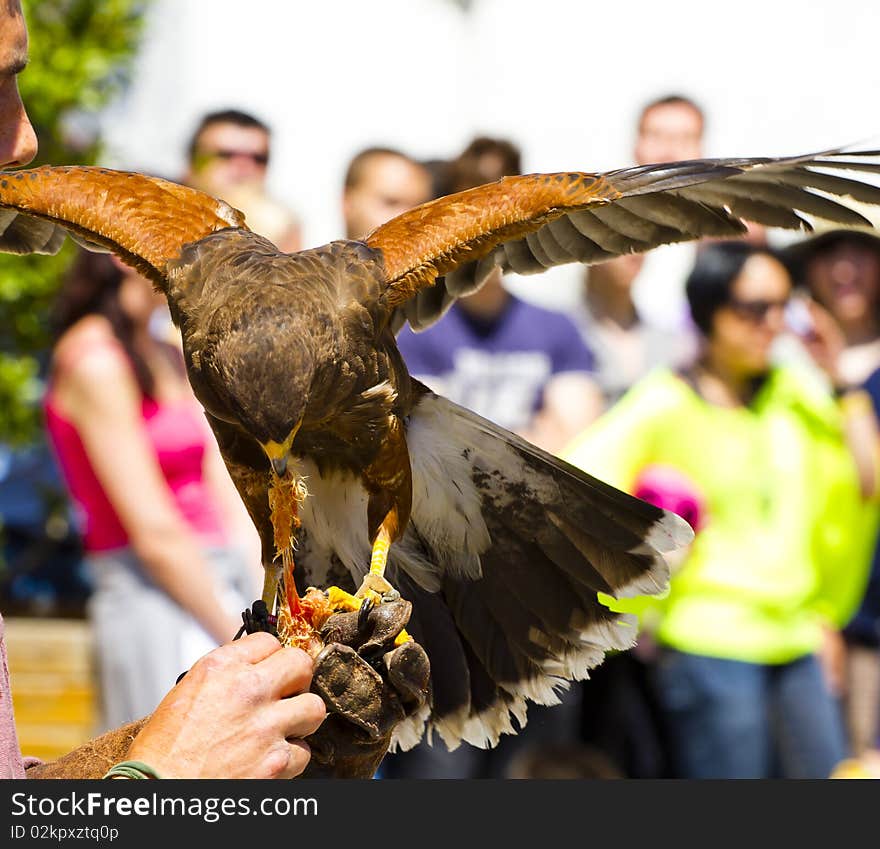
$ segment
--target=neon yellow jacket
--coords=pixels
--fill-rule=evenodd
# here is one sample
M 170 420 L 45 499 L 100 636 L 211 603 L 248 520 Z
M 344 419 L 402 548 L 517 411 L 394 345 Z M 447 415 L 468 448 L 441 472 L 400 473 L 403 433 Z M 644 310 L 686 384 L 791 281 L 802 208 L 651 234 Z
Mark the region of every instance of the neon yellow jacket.
M 774 370 L 748 409 L 727 409 L 708 404 L 681 378 L 663 369 L 648 375 L 566 450 L 565 460 L 628 492 L 642 469 L 653 464 L 669 465 L 684 473 L 701 493 L 707 517 L 683 563 L 674 572 L 668 595 L 663 599 L 607 600 L 614 609 L 636 611 L 656 618 L 656 638 L 662 643 L 685 652 L 758 663 L 783 663 L 817 650 L 822 622 L 840 626 L 853 614 L 866 583 L 878 514 L 876 503 L 864 503 L 860 495 L 855 466 L 844 442 L 839 407 L 810 376 L 791 367 Z

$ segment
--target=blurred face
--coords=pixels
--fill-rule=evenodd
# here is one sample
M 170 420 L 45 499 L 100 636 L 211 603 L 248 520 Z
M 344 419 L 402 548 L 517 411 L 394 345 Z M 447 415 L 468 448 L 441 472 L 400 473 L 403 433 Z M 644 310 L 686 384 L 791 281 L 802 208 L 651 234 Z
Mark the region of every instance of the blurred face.
M 137 327 L 147 327 L 155 311 L 159 308 L 167 308 L 167 301 L 163 294 L 156 291 L 152 283 L 146 278 L 114 256 L 111 256 L 112 262 L 123 272 L 123 279 L 120 285 L 119 294 L 119 302 L 122 309 Z
M 601 285 L 609 285 L 622 292 L 629 292 L 644 262 L 644 254 L 627 254 L 591 267 L 589 271 L 589 280 L 591 284 L 595 282 Z
M 20 6 L 17 0 L 0 0 L 0 166 L 5 168 L 25 165 L 33 159 L 37 150 L 36 137 L 18 93 L 17 76 L 23 69 L 27 60 L 27 35 Z
M 693 159 L 702 157 L 703 120 L 699 113 L 691 106 L 681 103 L 671 103 L 653 107 L 644 114 L 640 124 L 634 152 L 634 157 L 637 164 L 642 165 Z
M 361 239 L 377 227 L 400 214 L 430 199 L 431 195 L 431 179 L 426 169 L 401 157 L 382 154 L 371 157 L 363 164 L 359 181 L 344 192 L 342 204 L 347 239 Z
M 187 181 L 201 190 L 217 195 L 229 187 L 247 184 L 262 186 L 266 177 L 270 149 L 269 136 L 264 130 L 256 127 L 244 127 L 227 123 L 208 124 L 199 137 Z
M 748 259 L 733 284 L 729 301 L 715 313 L 708 343 L 713 357 L 733 373 L 746 377 L 756 376 L 767 370 L 770 360 L 771 347 L 776 337 L 784 328 L 784 310 L 790 295 L 791 284 L 788 272 L 782 264 L 772 257 L 759 254 Z
M 857 240 L 842 238 L 818 250 L 808 263 L 806 277 L 809 288 L 814 297 L 840 322 L 845 324 L 860 321 L 875 314 L 880 293 L 880 241 L 876 248 Z

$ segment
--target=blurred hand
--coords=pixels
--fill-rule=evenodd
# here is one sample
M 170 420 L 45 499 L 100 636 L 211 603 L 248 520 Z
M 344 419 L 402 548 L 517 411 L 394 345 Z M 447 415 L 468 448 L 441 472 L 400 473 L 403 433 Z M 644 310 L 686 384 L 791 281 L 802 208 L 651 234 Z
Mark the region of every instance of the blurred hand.
M 822 643 L 817 654 L 823 673 L 826 685 L 831 693 L 836 697 L 842 696 L 846 688 L 846 647 L 844 639 L 839 631 L 829 626 L 825 626 L 822 630 Z
M 845 346 L 845 338 L 837 322 L 829 312 L 814 300 L 808 299 L 806 303 L 812 323 L 812 329 L 808 332 L 801 336 L 802 342 L 815 362 L 828 376 L 834 386 L 840 386 L 839 360 Z
M 145 761 L 164 777 L 199 778 L 292 778 L 304 771 L 310 756 L 309 746 L 301 739 L 316 731 L 326 716 L 322 698 L 308 691 L 312 675 L 312 659 L 300 649 L 282 647 L 276 637 L 260 631 L 219 647 L 199 660 L 161 702 L 132 743 L 126 759 Z
M 659 649 L 653 634 L 644 630 L 640 632 L 636 643 L 630 651 L 636 657 L 643 663 L 649 664 L 657 661 L 659 657 Z

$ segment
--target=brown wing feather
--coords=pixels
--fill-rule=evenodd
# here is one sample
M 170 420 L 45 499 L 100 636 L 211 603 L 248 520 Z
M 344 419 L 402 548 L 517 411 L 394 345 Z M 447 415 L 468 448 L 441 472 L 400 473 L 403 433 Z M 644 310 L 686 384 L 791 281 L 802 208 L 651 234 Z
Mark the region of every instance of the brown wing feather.
M 183 246 L 218 230 L 230 227 L 245 227 L 243 214 L 222 201 L 196 190 L 152 176 L 95 167 L 44 167 L 12 172 L 0 172 L 0 250 L 19 252 L 56 252 L 61 245 L 60 230 L 66 230 L 86 241 L 109 249 L 154 279 L 162 278 L 166 263 L 179 255 Z
M 389 287 L 387 306 L 396 308 L 419 290 L 432 284 L 435 279 L 466 263 L 479 259 L 491 252 L 498 244 L 521 237 L 571 209 L 580 209 L 591 203 L 603 203 L 620 196 L 600 175 L 581 173 L 562 173 L 506 177 L 496 182 L 447 196 L 414 208 L 378 228 L 365 238 L 366 245 L 382 250 Z
M 771 226 L 810 229 L 810 222 L 795 211 L 844 223 L 871 224 L 858 213 L 828 197 L 850 196 L 864 202 L 880 204 L 880 187 L 833 174 L 834 169 L 879 173 L 878 151 L 827 151 L 795 157 L 698 160 L 627 168 L 599 174 L 574 173 L 529 175 L 507 178 L 418 206 L 374 230 L 365 241 L 383 254 L 387 285 L 385 305 L 399 314 L 392 320 L 397 328 L 405 315 L 416 330 L 429 325 L 460 295 L 479 287 L 492 267 L 528 274 L 569 262 L 599 262 L 624 253 L 647 251 L 662 244 L 714 236 L 735 236 L 745 232 L 745 219 Z

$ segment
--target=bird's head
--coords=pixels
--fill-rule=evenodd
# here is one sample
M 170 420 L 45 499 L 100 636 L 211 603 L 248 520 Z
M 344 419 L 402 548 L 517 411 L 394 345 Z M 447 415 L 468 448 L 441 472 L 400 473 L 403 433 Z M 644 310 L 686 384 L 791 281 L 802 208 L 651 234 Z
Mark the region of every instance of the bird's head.
M 241 333 L 234 331 L 225 335 L 213 351 L 211 367 L 201 372 L 206 379 L 199 394 L 207 409 L 219 418 L 234 423 L 259 444 L 277 474 L 284 475 L 295 437 L 307 415 L 315 367 L 315 357 L 305 335 L 290 333 L 249 332 Z

